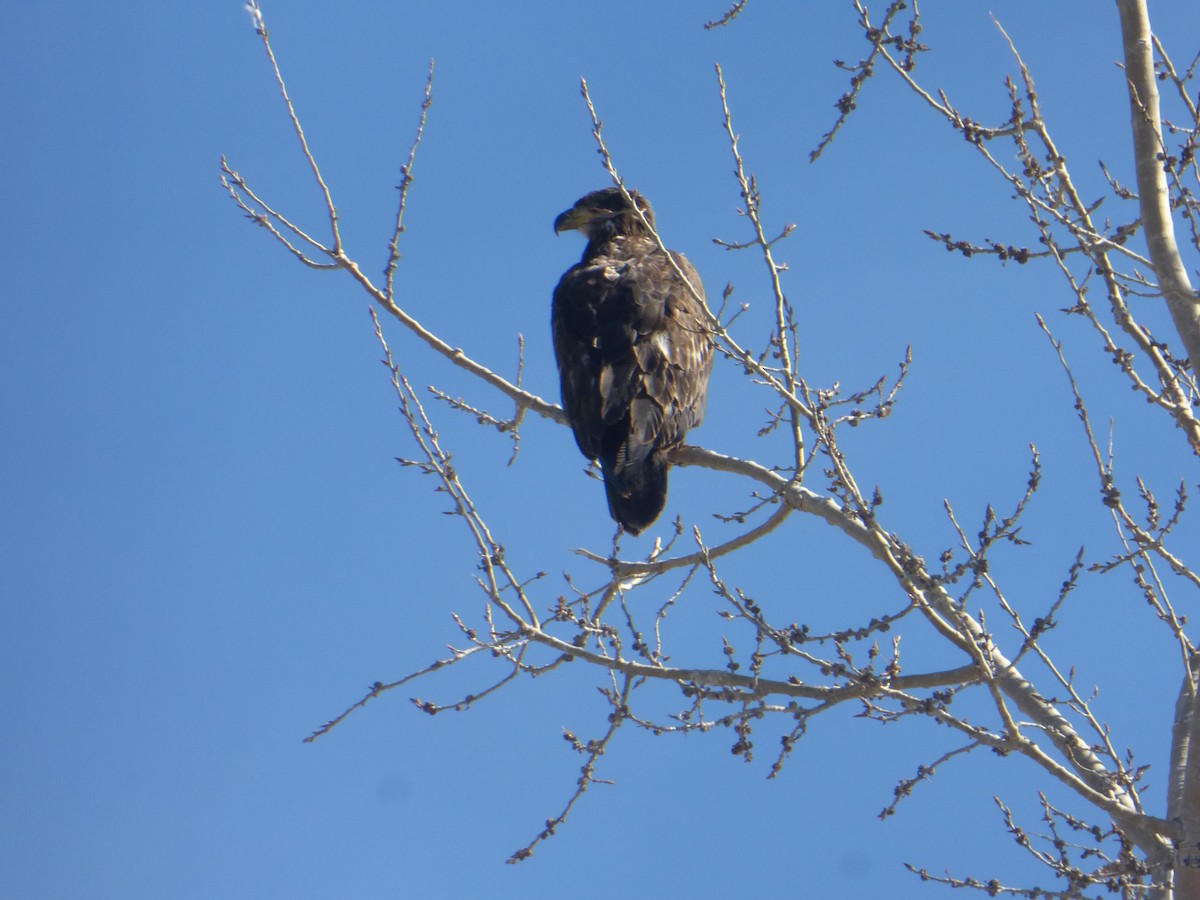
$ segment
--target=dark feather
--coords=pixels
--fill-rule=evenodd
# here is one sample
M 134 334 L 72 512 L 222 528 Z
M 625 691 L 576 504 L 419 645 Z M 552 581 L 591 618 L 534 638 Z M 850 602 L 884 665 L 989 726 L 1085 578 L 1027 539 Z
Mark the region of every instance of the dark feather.
M 638 535 L 661 514 L 667 496 L 668 455 L 703 418 L 713 353 L 703 308 L 618 188 L 611 188 L 587 195 L 555 221 L 555 230 L 578 229 L 590 239 L 582 260 L 564 274 L 553 294 L 552 329 L 564 407 L 580 449 L 588 459 L 600 461 L 610 513 L 626 530 Z M 704 292 L 698 274 L 684 256 L 670 253 L 701 299 Z M 654 216 L 643 196 L 631 194 L 651 224 Z

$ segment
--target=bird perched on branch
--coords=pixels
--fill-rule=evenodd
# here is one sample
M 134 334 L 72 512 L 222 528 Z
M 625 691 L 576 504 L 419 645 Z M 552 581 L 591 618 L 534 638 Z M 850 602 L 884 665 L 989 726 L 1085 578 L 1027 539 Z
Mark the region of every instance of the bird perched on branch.
M 653 233 L 654 217 L 650 205 L 640 193 L 613 187 L 589 193 L 554 221 L 555 233 L 577 229 L 589 240 L 581 261 L 564 273 L 553 294 L 552 327 L 563 405 L 579 448 L 588 459 L 599 460 L 611 517 L 630 533 L 639 534 L 659 516 L 665 506 L 670 451 L 683 443 L 686 432 L 703 420 L 713 354 L 700 279 L 694 267 L 680 253 L 662 251 Z

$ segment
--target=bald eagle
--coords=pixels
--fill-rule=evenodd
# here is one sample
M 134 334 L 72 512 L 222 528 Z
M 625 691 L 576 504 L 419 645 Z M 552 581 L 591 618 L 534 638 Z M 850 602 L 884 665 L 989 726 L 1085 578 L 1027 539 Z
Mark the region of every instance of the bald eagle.
M 589 459 L 600 462 L 610 514 L 625 530 L 637 536 L 661 514 L 666 502 L 669 451 L 681 445 L 688 430 L 702 421 L 714 352 L 703 306 L 703 290 L 697 271 L 681 253 L 670 254 L 693 288 L 685 283 L 622 192 L 614 187 L 589 193 L 554 221 L 555 233 L 577 229 L 589 240 L 581 261 L 564 274 L 553 292 L 552 331 L 564 409 L 581 452 Z M 633 190 L 629 194 L 651 227 L 654 223 L 653 211 L 644 197 Z

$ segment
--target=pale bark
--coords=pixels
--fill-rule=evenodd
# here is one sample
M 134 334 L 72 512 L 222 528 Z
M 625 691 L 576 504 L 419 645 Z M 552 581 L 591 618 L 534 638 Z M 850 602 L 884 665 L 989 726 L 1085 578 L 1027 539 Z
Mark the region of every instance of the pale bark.
M 1117 0 L 1123 37 L 1125 65 L 1131 110 L 1131 124 L 1142 225 L 1158 284 L 1194 370 L 1200 360 L 1200 301 L 1190 282 L 1176 242 L 1170 202 L 1170 193 L 1163 159 L 1166 155 L 1161 132 L 1160 98 L 1154 68 L 1152 34 L 1145 0 Z

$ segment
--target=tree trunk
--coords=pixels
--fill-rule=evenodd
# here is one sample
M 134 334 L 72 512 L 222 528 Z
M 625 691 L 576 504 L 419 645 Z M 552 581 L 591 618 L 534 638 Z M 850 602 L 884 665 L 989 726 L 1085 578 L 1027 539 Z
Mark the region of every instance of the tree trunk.
M 1200 362 L 1200 301 L 1191 285 L 1177 246 L 1171 213 L 1169 188 L 1164 167 L 1166 154 L 1161 131 L 1160 100 L 1154 69 L 1151 29 L 1145 0 L 1117 0 L 1123 39 L 1126 77 L 1129 93 L 1137 180 L 1143 229 L 1157 281 L 1194 370 Z

